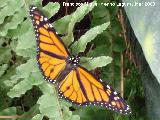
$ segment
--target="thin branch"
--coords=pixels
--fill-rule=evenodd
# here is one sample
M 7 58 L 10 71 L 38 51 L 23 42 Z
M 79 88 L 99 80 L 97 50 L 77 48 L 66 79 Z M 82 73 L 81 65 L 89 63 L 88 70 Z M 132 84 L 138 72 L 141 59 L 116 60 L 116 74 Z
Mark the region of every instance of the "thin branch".
M 31 118 L 35 116 L 36 115 L 29 115 L 31 116 L 23 115 L 13 115 L 11 116 L 0 116 L 0 118 L 6 119 L 9 118 Z
M 122 52 L 121 55 L 121 96 L 124 97 L 124 57 Z M 128 47 L 128 44 L 126 35 L 126 31 L 124 25 L 124 21 L 123 16 L 121 8 L 118 15 L 118 16 L 122 27 L 124 40 L 125 40 L 125 44 L 126 44 L 128 50 L 129 45 Z
M 124 40 L 125 40 L 125 43 L 127 47 L 126 55 L 127 54 L 129 58 L 129 60 L 133 62 L 135 66 L 137 66 L 135 61 L 133 57 L 132 50 L 130 46 L 130 43 L 127 41 L 130 41 L 126 38 L 128 38 L 126 34 L 126 31 L 124 23 L 124 18 L 122 10 L 120 8 L 118 16 L 122 27 Z
M 123 53 L 121 53 L 121 97 L 124 97 L 124 72 L 123 74 L 124 68 L 124 60 Z
M 124 57 L 122 52 L 121 55 L 121 97 L 124 97 Z M 127 49 L 128 49 L 129 46 L 128 45 L 127 39 L 126 32 L 124 25 L 124 21 L 123 16 L 121 8 L 118 15 L 119 19 L 119 20 L 121 24 L 123 32 L 123 35 Z
M 23 118 L 20 116 L 16 115 L 14 116 L 0 116 L 0 118 L 6 119 L 9 118 Z

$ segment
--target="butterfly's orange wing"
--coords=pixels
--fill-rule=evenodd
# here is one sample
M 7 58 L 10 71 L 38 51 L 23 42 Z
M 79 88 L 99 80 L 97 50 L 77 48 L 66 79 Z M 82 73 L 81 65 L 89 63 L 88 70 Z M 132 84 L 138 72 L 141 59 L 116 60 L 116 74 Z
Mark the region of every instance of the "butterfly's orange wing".
M 125 102 L 117 93 L 117 92 L 113 90 L 111 86 L 107 85 L 108 86 L 104 86 L 101 81 L 97 80 L 90 72 L 85 69 L 81 67 L 77 67 L 77 68 L 72 70 L 65 78 L 65 79 L 60 82 L 59 87 L 59 94 L 61 97 L 66 99 L 66 100 L 71 102 L 77 105 L 86 105 L 84 106 L 93 105 L 98 105 L 103 106 L 114 111 L 124 114 L 128 114 L 131 113 L 131 109 L 130 108 Z
M 66 64 L 66 59 L 68 58 L 69 54 L 69 53 L 65 47 L 61 39 L 56 33 L 52 26 L 48 21 L 48 20 L 36 7 L 32 6 L 30 8 L 30 15 L 34 28 L 36 36 L 37 46 L 37 59 L 39 67 L 41 70 L 45 79 L 46 80 L 54 84 L 55 80 L 64 68 L 65 68 Z
M 86 105 L 84 106 L 93 105 L 100 105 L 118 112 L 120 113 L 127 114 L 131 112 L 130 108 L 125 102 L 109 85 L 105 86 L 103 85 L 101 81 L 97 80 L 91 73 L 84 68 L 80 67 L 80 66 L 69 69 L 69 71 L 65 68 L 69 65 L 66 62 L 70 56 L 68 51 L 65 47 L 61 39 L 56 33 L 52 26 L 48 21 L 46 17 L 35 7 L 31 5 L 30 10 L 30 15 L 34 28 L 36 34 L 37 48 L 37 59 L 39 67 L 41 70 L 46 80 L 54 84 L 56 77 L 59 81 L 60 79 L 59 88 L 59 95 L 69 101 L 77 105 Z M 63 74 L 66 73 L 68 74 Z

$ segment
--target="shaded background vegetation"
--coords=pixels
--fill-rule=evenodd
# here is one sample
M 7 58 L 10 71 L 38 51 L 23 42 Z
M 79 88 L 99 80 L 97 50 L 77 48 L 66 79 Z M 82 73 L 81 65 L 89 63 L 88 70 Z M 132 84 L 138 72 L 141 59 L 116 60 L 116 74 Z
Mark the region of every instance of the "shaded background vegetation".
M 105 109 L 100 107 L 90 107 L 86 108 L 84 107 L 80 108 L 66 103 L 66 102 L 60 100 L 61 104 L 61 112 L 63 116 L 59 116 L 59 113 L 55 114 L 58 116 L 49 115 L 50 111 L 56 112 L 57 110 L 54 105 L 49 105 L 50 109 L 44 109 L 48 101 L 46 101 L 45 97 L 50 98 L 51 103 L 56 100 L 49 95 L 43 94 L 52 88 L 46 84 L 42 84 L 43 80 L 41 75 L 39 72 L 39 77 L 36 76 L 34 72 L 38 70 L 33 68 L 37 66 L 34 62 L 34 55 L 30 56 L 34 45 L 27 42 L 23 43 L 20 39 L 21 36 L 19 35 L 22 31 L 24 33 L 33 28 L 27 28 L 28 21 L 26 21 L 27 17 L 22 16 L 20 19 L 21 14 L 27 14 L 25 11 L 20 14 L 18 11 L 18 18 L 13 19 L 17 11 L 15 13 L 6 15 L 5 17 L 5 21 L 1 22 L 0 33 L 0 84 L 0 115 L 18 115 L 23 118 L 16 118 L 21 120 L 28 119 L 39 120 L 43 118 L 45 120 L 49 119 L 63 120 L 61 119 L 72 120 L 76 119 L 87 120 L 146 120 L 145 102 L 143 89 L 136 63 L 134 60 L 130 43 L 126 39 L 128 36 L 123 32 L 125 31 L 122 10 L 116 6 L 104 7 L 106 6 L 96 6 L 90 13 L 86 15 L 82 21 L 76 24 L 73 32 L 75 40 L 76 40 L 91 28 L 104 23 L 110 21 L 110 27 L 88 44 L 86 49 L 84 53 L 88 57 L 109 56 L 113 58 L 113 62 L 104 67 L 98 68 L 92 71 L 96 75 L 100 78 L 105 82 L 110 84 L 118 91 L 119 91 L 124 98 L 131 107 L 133 112 L 133 114 L 129 116 L 124 116 Z M 76 7 L 66 7 L 62 6 L 62 1 L 58 1 L 61 6 L 60 10 L 57 14 L 50 18 L 50 22 L 54 22 L 56 20 L 61 18 L 66 15 L 70 14 L 76 10 Z M 9 91 L 20 82 L 26 85 L 24 89 L 19 89 L 19 91 L 13 90 L 10 93 Z M 31 35 L 27 33 L 22 36 L 27 38 L 22 40 L 26 41 L 29 39 L 34 42 L 35 38 L 28 36 Z M 44 0 L 42 3 L 44 7 L 49 2 L 54 2 L 50 0 Z M 23 44 L 26 49 L 24 50 L 16 47 Z M 2 2 L 0 5 L 1 10 L 6 4 Z M 109 2 L 108 0 L 100 0 L 96 2 Z M 20 91 L 19 96 L 14 95 L 14 91 L 16 93 Z M 13 28 L 6 28 L 8 23 Z M 31 82 L 28 80 L 32 80 L 33 86 L 29 86 Z M 19 4 L 20 7 L 24 6 L 24 4 L 20 3 Z M 109 1 L 117 3 L 115 0 Z M 40 2 L 34 1 L 32 4 Z M 5 34 L 4 29 L 8 29 Z M 33 73 L 28 72 L 33 69 Z M 22 79 L 26 79 L 23 83 Z M 83 2 L 87 2 L 84 0 L 80 1 Z M 68 2 L 74 2 L 69 0 L 68 0 Z M 46 112 L 49 114 L 42 114 Z M 16 7 L 17 5 L 16 1 L 15 3 Z M 13 5 L 8 7 L 13 7 L 14 3 Z M 38 79 L 40 81 L 35 81 Z

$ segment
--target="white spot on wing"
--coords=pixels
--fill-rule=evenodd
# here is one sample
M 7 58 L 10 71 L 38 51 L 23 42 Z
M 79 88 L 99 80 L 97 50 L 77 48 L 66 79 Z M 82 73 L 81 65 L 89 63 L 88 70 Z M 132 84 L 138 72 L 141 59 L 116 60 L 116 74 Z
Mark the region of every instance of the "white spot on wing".
M 50 24 L 49 25 L 50 27 L 54 27 Z
M 107 88 L 110 89 L 110 87 L 111 86 L 107 85 Z
M 115 90 L 114 93 L 114 95 L 117 95 L 118 94 Z
M 44 18 L 45 21 L 47 21 L 47 18 Z
M 34 6 L 33 8 L 32 6 L 32 10 L 36 9 L 37 7 Z

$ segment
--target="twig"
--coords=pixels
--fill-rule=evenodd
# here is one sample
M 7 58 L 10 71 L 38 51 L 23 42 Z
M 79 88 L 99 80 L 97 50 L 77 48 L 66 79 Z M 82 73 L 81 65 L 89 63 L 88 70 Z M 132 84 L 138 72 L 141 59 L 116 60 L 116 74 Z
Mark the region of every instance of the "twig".
M 13 116 L 0 116 L 0 118 L 6 118 L 4 119 L 9 118 L 23 118 L 20 116 L 17 115 Z
M 35 115 L 30 116 L 22 115 L 13 115 L 11 116 L 0 116 L 0 118 L 6 119 L 9 118 L 31 118 Z
M 124 57 L 122 52 L 121 55 L 121 96 L 124 97 Z M 120 8 L 119 16 L 118 16 L 122 27 L 124 40 L 125 40 L 125 44 L 126 44 L 128 50 L 128 46 L 129 47 L 127 43 L 129 42 L 127 42 L 126 31 L 124 25 L 124 21 L 122 13 L 122 11 Z
M 127 41 L 130 41 L 126 38 L 128 38 L 126 34 L 126 31 L 124 23 L 124 19 L 123 14 L 121 8 L 119 11 L 119 15 L 118 16 L 122 27 L 124 40 L 125 40 L 125 43 L 127 47 L 128 52 L 127 50 L 126 53 L 128 56 L 129 60 L 131 60 L 134 64 L 136 67 L 137 65 L 134 59 L 133 60 L 132 48 L 130 47 L 130 43 Z
M 124 62 L 123 53 L 121 53 L 121 97 L 124 97 L 124 72 L 123 74 L 124 68 Z

